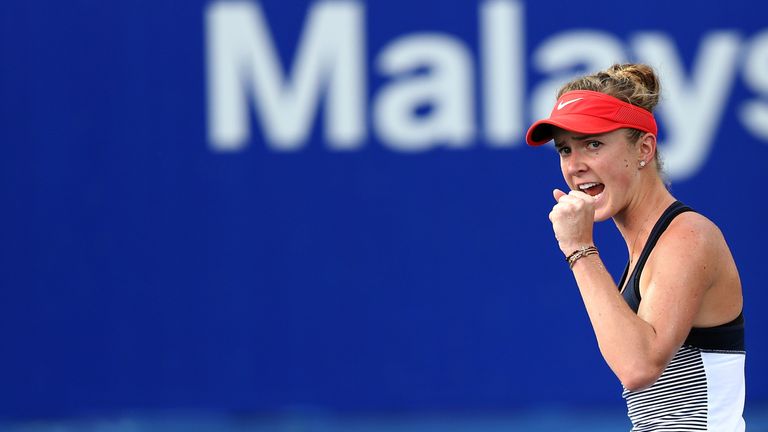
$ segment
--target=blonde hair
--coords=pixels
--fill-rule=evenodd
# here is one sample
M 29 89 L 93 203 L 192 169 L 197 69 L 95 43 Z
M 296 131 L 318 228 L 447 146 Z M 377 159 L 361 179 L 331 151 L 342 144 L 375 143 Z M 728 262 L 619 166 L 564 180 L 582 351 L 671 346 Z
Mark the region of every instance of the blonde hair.
M 558 100 L 564 93 L 575 90 L 589 90 L 603 93 L 642 108 L 652 113 L 660 100 L 661 86 L 658 76 L 650 65 L 627 63 L 625 64 L 615 64 L 603 71 L 580 77 L 569 82 L 562 86 L 557 95 Z M 634 144 L 645 132 L 635 129 L 628 129 L 628 138 L 630 143 Z M 662 163 L 657 149 L 655 156 L 658 171 L 662 173 Z

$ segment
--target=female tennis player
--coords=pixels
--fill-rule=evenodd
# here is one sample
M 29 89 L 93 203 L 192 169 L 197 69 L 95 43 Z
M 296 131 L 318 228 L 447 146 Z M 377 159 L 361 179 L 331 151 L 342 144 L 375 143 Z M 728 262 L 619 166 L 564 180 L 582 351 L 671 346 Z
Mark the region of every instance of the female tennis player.
M 529 145 L 538 146 L 553 140 L 559 153 L 561 171 L 570 191 L 553 190 L 556 203 L 549 215 L 556 239 L 572 270 L 604 358 L 622 384 L 633 431 L 743 431 L 746 427 L 742 416 L 745 396 L 744 366 L 745 362 L 743 304 L 739 275 L 727 243 L 717 225 L 674 198 L 664 184 L 657 147 L 657 127 L 653 114 L 661 89 L 653 69 L 643 64 L 622 64 L 575 80 L 562 87 L 549 118 L 535 122 L 525 136 Z M 611 218 L 626 242 L 630 258 L 618 287 L 605 268 L 593 239 L 593 223 Z

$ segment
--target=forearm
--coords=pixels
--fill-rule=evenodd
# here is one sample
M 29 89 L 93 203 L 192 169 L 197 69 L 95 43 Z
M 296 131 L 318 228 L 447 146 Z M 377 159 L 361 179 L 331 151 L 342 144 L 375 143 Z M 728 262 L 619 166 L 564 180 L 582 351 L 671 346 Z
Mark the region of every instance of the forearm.
M 682 327 L 670 331 L 665 327 L 666 337 L 662 339 L 650 323 L 658 321 L 644 320 L 630 309 L 619 292 L 612 278 L 604 267 L 598 254 L 584 256 L 574 261 L 572 269 L 595 333 L 602 354 L 608 364 L 624 385 L 631 390 L 652 384 L 658 377 L 676 350 L 674 346 L 682 332 Z M 567 195 L 556 189 L 552 194 L 558 202 L 549 215 L 558 244 L 565 255 L 571 257 L 573 252 L 592 244 L 595 211 L 593 198 L 581 191 L 572 191 Z
M 602 354 L 609 366 L 627 388 L 642 387 L 650 380 L 655 380 L 668 360 L 659 356 L 660 350 L 654 348 L 656 340 L 656 332 L 652 326 L 640 318 L 631 310 L 622 297 L 610 274 L 606 270 L 598 254 L 580 258 L 574 265 L 572 269 Z

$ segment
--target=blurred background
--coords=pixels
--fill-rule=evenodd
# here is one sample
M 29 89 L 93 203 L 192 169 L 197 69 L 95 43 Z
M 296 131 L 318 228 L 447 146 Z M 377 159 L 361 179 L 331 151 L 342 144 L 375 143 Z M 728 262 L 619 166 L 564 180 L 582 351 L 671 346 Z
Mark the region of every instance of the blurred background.
M 4 0 L 0 10 L 0 431 L 442 431 L 593 431 L 630 429 L 619 383 L 602 360 L 577 289 L 553 237 L 547 216 L 553 204 L 551 189 L 564 186 L 554 150 L 526 147 L 523 136 L 530 122 L 549 113 L 558 87 L 569 78 L 627 60 L 651 63 L 661 76 L 665 96 L 657 114 L 667 175 L 674 195 L 715 221 L 726 236 L 742 275 L 747 331 L 747 430 L 768 430 L 768 365 L 766 301 L 766 202 L 763 189 L 768 179 L 768 5 L 748 0 L 683 2 L 526 1 L 186 1 Z M 596 242 L 611 273 L 618 278 L 627 260 L 627 249 L 611 221 L 596 226 Z

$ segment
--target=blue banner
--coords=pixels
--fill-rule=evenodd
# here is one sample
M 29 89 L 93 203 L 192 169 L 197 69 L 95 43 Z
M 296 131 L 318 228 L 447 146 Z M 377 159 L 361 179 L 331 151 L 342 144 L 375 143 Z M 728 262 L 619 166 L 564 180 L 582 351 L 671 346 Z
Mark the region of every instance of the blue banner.
M 577 288 L 557 246 L 547 216 L 553 204 L 551 189 L 564 186 L 556 152 L 524 145 L 526 126 L 549 111 L 559 85 L 574 76 L 627 60 L 652 64 L 662 78 L 663 100 L 658 111 L 661 151 L 673 194 L 719 224 L 741 271 L 745 300 L 748 402 L 768 400 L 765 303 L 766 202 L 761 192 L 768 179 L 768 5 L 747 1 L 679 3 L 657 0 L 640 3 L 496 0 L 474 2 L 340 1 L 200 1 L 65 2 L 9 0 L 0 7 L 0 88 L 2 233 L 0 321 L 0 417 L 65 416 L 130 410 L 181 409 L 266 412 L 306 406 L 346 412 L 503 409 L 544 404 L 621 404 L 621 386 L 601 357 Z M 627 259 L 626 247 L 611 221 L 597 225 L 596 241 L 610 272 L 618 279 Z

